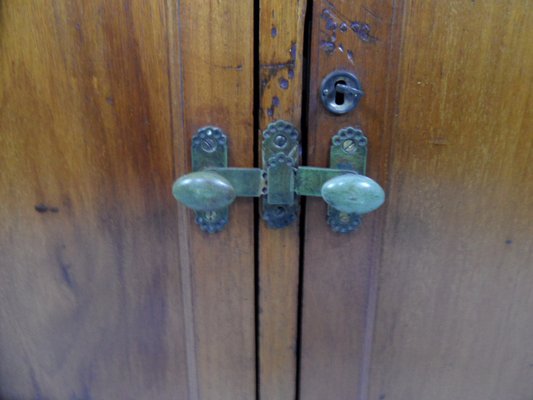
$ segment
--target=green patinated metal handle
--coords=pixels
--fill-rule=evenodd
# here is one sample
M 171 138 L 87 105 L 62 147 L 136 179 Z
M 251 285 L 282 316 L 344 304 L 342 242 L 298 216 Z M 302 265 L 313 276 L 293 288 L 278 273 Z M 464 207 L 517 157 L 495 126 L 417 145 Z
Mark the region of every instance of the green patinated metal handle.
M 229 181 L 220 175 L 214 172 L 204 171 L 199 171 L 188 174 L 181 177 L 174 183 L 172 192 L 175 198 L 186 206 L 196 211 L 209 211 L 221 209 L 230 205 L 236 199 L 236 191 Z
M 347 171 L 307 167 L 299 167 L 296 177 L 296 194 L 310 196 L 320 196 L 332 207 L 342 212 L 349 213 L 366 214 L 380 207 L 385 199 L 385 194 L 380 185 L 368 177 Z M 181 177 L 173 184 L 173 194 L 176 199 L 188 207 L 196 211 L 209 211 L 221 209 L 232 204 L 237 196 L 257 197 L 262 194 L 261 188 L 263 184 L 261 170 L 257 169 L 217 169 L 194 172 Z
M 196 211 L 212 211 L 221 209 L 227 207 L 232 204 L 236 197 L 258 197 L 262 194 L 265 184 L 262 170 L 255 168 L 212 168 L 204 170 L 190 173 L 181 177 L 174 183 L 172 191 L 175 198 L 188 207 Z
M 321 197 L 332 207 L 344 213 L 350 213 L 365 214 L 375 210 L 381 206 L 385 200 L 385 194 L 380 185 L 370 178 L 359 174 L 353 171 L 329 168 L 307 167 L 299 167 L 296 173 L 296 193 L 301 196 L 308 196 Z
M 276 121 L 268 126 L 263 135 L 262 159 L 264 168 L 228 168 L 228 155 L 227 136 L 217 127 L 209 126 L 199 129 L 192 141 L 192 166 L 193 172 L 179 178 L 173 185 L 172 192 L 177 200 L 195 211 L 196 221 L 202 230 L 212 233 L 220 231 L 228 223 L 229 207 L 237 197 L 263 197 L 261 204 L 262 216 L 270 228 L 281 228 L 288 225 L 298 217 L 298 196 L 310 196 L 321 197 L 328 205 L 327 222 L 335 232 L 346 233 L 357 229 L 361 222 L 361 216 L 378 208 L 385 202 L 385 193 L 378 183 L 366 176 L 367 138 L 359 128 L 349 127 L 341 129 L 332 139 L 330 151 L 330 168 L 299 166 L 299 134 L 295 127 L 284 121 Z
M 321 197 L 332 207 L 342 212 L 349 213 L 365 214 L 375 210 L 381 206 L 385 200 L 385 194 L 380 185 L 373 180 L 365 176 L 356 174 L 343 174 L 327 181 L 321 188 Z

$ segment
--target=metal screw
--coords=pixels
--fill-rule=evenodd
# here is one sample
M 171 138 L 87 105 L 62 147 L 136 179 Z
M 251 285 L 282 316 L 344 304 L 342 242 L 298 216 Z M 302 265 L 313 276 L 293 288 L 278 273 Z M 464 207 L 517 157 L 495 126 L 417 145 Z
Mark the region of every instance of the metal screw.
M 284 215 L 285 211 L 284 207 L 279 206 L 274 209 L 274 215 L 277 217 L 282 217 L 280 216 Z
M 350 218 L 349 214 L 342 212 L 340 213 L 339 214 L 339 220 L 343 223 L 345 224 L 349 222 Z
M 356 143 L 354 139 L 346 139 L 348 140 L 344 140 L 342 144 L 342 149 L 347 153 L 351 154 L 355 153 L 356 149 Z
M 216 139 L 215 139 L 211 137 L 203 139 L 202 140 L 200 146 L 202 150 L 208 153 L 211 153 L 215 151 L 217 147 L 217 143 Z M 209 136 L 210 131 L 207 133 Z
M 217 216 L 217 213 L 214 211 L 206 211 L 204 215 L 204 219 L 208 222 L 212 222 L 216 220 Z
M 274 139 L 274 143 L 277 147 L 281 148 L 285 146 L 287 143 L 287 139 L 284 135 L 278 134 Z

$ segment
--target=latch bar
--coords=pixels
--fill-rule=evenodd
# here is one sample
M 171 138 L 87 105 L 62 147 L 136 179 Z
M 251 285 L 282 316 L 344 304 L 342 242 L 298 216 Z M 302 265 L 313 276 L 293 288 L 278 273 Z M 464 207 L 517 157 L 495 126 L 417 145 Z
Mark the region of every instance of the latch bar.
M 312 196 L 321 197 L 321 189 L 326 182 L 335 177 L 347 174 L 354 174 L 354 171 L 349 170 L 331 169 L 327 168 L 309 167 L 299 167 L 296 173 L 296 182 L 295 193 L 301 196 Z
M 258 197 L 266 193 L 266 185 L 264 177 L 264 170 L 257 168 L 209 168 L 206 170 L 214 172 L 225 178 L 233 187 L 237 197 Z

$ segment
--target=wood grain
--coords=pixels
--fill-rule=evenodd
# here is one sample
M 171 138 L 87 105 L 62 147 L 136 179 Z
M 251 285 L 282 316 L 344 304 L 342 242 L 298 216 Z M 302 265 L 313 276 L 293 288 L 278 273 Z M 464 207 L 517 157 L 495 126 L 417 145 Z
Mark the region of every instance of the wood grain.
M 167 67 L 167 38 L 164 2 L 124 1 L 105 2 L 93 0 L 41 2 L 2 1 L 0 7 L 0 199 L 0 397 L 4 399 L 128 399 L 151 398 L 164 399 L 187 398 L 182 306 L 178 265 L 176 207 L 170 194 L 173 172 Z
M 253 202 L 249 199 L 239 199 L 230 208 L 230 222 L 224 231 L 213 235 L 202 233 L 194 222 L 192 213 L 179 206 L 180 218 L 180 241 L 185 310 L 190 392 L 189 399 L 196 400 L 248 400 L 255 397 L 255 356 L 254 231 Z M 177 24 L 171 31 L 171 60 L 172 98 L 176 176 L 190 171 L 190 148 L 192 135 L 204 125 L 217 125 L 227 133 L 229 140 L 229 164 L 234 167 L 252 167 L 253 160 L 253 2 L 231 2 L 182 0 L 176 3 L 169 0 L 170 13 L 177 16 Z
M 370 399 L 495 400 L 528 400 L 533 398 L 533 239 L 533 91 L 533 15 L 531 4 L 523 1 L 447 2 L 410 1 L 405 4 L 400 96 L 394 134 L 394 147 L 379 289 Z
M 262 400 L 293 400 L 296 394 L 296 364 L 300 238 L 298 221 L 284 229 L 270 229 L 261 220 L 258 237 L 258 288 L 259 316 L 258 368 L 259 395 Z M 299 128 L 301 123 L 303 50 L 306 1 L 261 0 L 259 4 L 260 8 L 259 31 L 259 52 L 260 96 L 259 127 L 262 132 L 271 121 L 284 120 Z
M 308 198 L 307 202 L 303 283 L 301 370 L 300 388 L 302 400 L 321 399 L 365 399 L 366 385 L 371 344 L 374 301 L 375 297 L 374 278 L 380 249 L 379 241 L 384 213 L 384 208 L 365 216 L 360 231 L 345 235 L 333 233 L 326 222 L 326 204 L 319 198 Z M 363 0 L 319 0 L 313 4 L 313 22 L 310 61 L 311 65 L 308 146 L 308 165 L 327 167 L 331 138 L 339 129 L 349 126 L 360 126 L 369 139 L 369 154 L 367 176 L 386 186 L 388 157 L 390 142 L 390 97 L 394 94 L 395 70 L 388 67 L 394 64 L 397 43 L 394 2 Z M 320 83 L 326 75 L 339 68 L 355 73 L 361 81 L 366 94 L 355 111 L 339 116 L 331 114 L 323 107 L 319 97 Z
M 214 2 L 208 9 L 193 2 L 92 2 L 55 2 L 50 6 L 9 2 L 0 4 L 1 71 L 0 158 L 1 207 L 0 248 L 0 398 L 65 398 L 252 399 L 255 395 L 253 219 L 251 203 L 239 202 L 232 210 L 232 222 L 225 233 L 214 236 L 202 235 L 188 213 L 174 202 L 170 189 L 175 176 L 189 171 L 190 136 L 202 125 L 212 123 L 220 126 L 230 135 L 232 166 L 252 165 L 252 17 L 252 5 Z

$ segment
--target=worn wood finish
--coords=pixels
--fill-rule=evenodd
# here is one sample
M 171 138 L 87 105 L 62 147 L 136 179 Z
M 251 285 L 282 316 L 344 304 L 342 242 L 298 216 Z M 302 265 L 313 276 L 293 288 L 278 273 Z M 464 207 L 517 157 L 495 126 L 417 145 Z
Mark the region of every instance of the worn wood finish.
M 382 224 L 383 208 L 364 217 L 362 226 L 358 232 L 345 235 L 333 233 L 326 222 L 326 204 L 319 198 L 309 198 L 307 202 L 303 283 L 302 352 L 300 387 L 302 400 L 333 398 L 340 399 L 364 398 L 372 325 L 373 295 L 373 273 L 379 251 L 378 237 Z M 382 185 L 386 184 L 386 164 L 389 150 L 388 105 L 394 74 L 387 68 L 396 55 L 393 47 L 397 42 L 393 22 L 394 2 L 362 0 L 356 2 L 345 0 L 329 1 L 315 1 L 313 12 L 312 47 L 310 53 L 311 65 L 308 145 L 308 165 L 327 167 L 331 138 L 340 128 L 359 125 L 369 139 L 369 161 L 367 174 Z M 323 107 L 319 97 L 319 86 L 325 76 L 336 69 L 344 69 L 355 73 L 360 79 L 366 94 L 355 111 L 341 116 L 331 114 Z
M 223 232 L 212 234 L 202 233 L 193 220 L 193 213 L 179 205 L 180 219 L 180 248 L 182 256 L 182 274 L 183 280 L 189 372 L 190 400 L 223 400 L 232 399 L 247 400 L 255 397 L 255 356 L 253 203 L 248 199 L 238 199 L 230 208 L 230 222 Z M 218 126 L 227 133 L 229 140 L 229 165 L 236 167 L 250 167 L 253 163 L 253 2 L 208 1 L 182 0 L 177 2 L 169 1 L 169 7 L 178 20 L 171 33 L 171 65 L 174 138 L 175 144 L 176 176 L 190 171 L 190 152 L 191 138 L 197 129 L 210 124 Z
M 253 221 L 251 204 L 239 201 L 232 209 L 232 221 L 226 232 L 215 236 L 202 235 L 185 210 L 176 206 L 169 190 L 176 175 L 189 171 L 190 136 L 203 124 L 219 124 L 230 135 L 232 166 L 249 166 L 252 162 L 252 4 L 212 4 L 202 8 L 192 2 L 117 2 L 112 5 L 93 2 L 54 2 L 51 7 L 3 2 L 0 15 L 2 59 L 1 168 L 2 199 L 0 236 L 1 274 L 0 396 L 7 398 L 116 398 L 249 399 L 255 396 Z
M 407 1 L 405 7 L 399 110 L 396 120 L 391 181 L 379 285 L 379 305 L 377 313 L 370 399 L 495 400 L 530 400 L 533 395 L 533 224 L 533 96 L 533 13 L 530 1 L 480 2 Z
M 79 0 L 46 2 L 3 1 L 0 5 L 0 221 L 0 395 L 4 399 L 80 399 L 187 398 L 183 318 L 178 265 L 176 207 L 170 193 L 173 176 L 167 66 L 166 14 L 164 2 Z
M 260 396 L 261 400 L 291 400 L 295 398 L 296 382 L 296 365 L 299 256 L 299 225 L 297 221 L 289 227 L 275 230 L 268 228 L 262 220 L 259 226 L 258 259 L 258 298 L 259 306 L 258 365 Z M 262 132 L 270 122 L 281 119 L 289 122 L 299 128 L 301 117 L 303 35 L 305 18 L 306 1 L 262 0 L 258 3 L 260 7 L 259 30 L 259 50 L 260 96 L 259 127 Z M 259 133 L 259 143 L 263 139 Z

